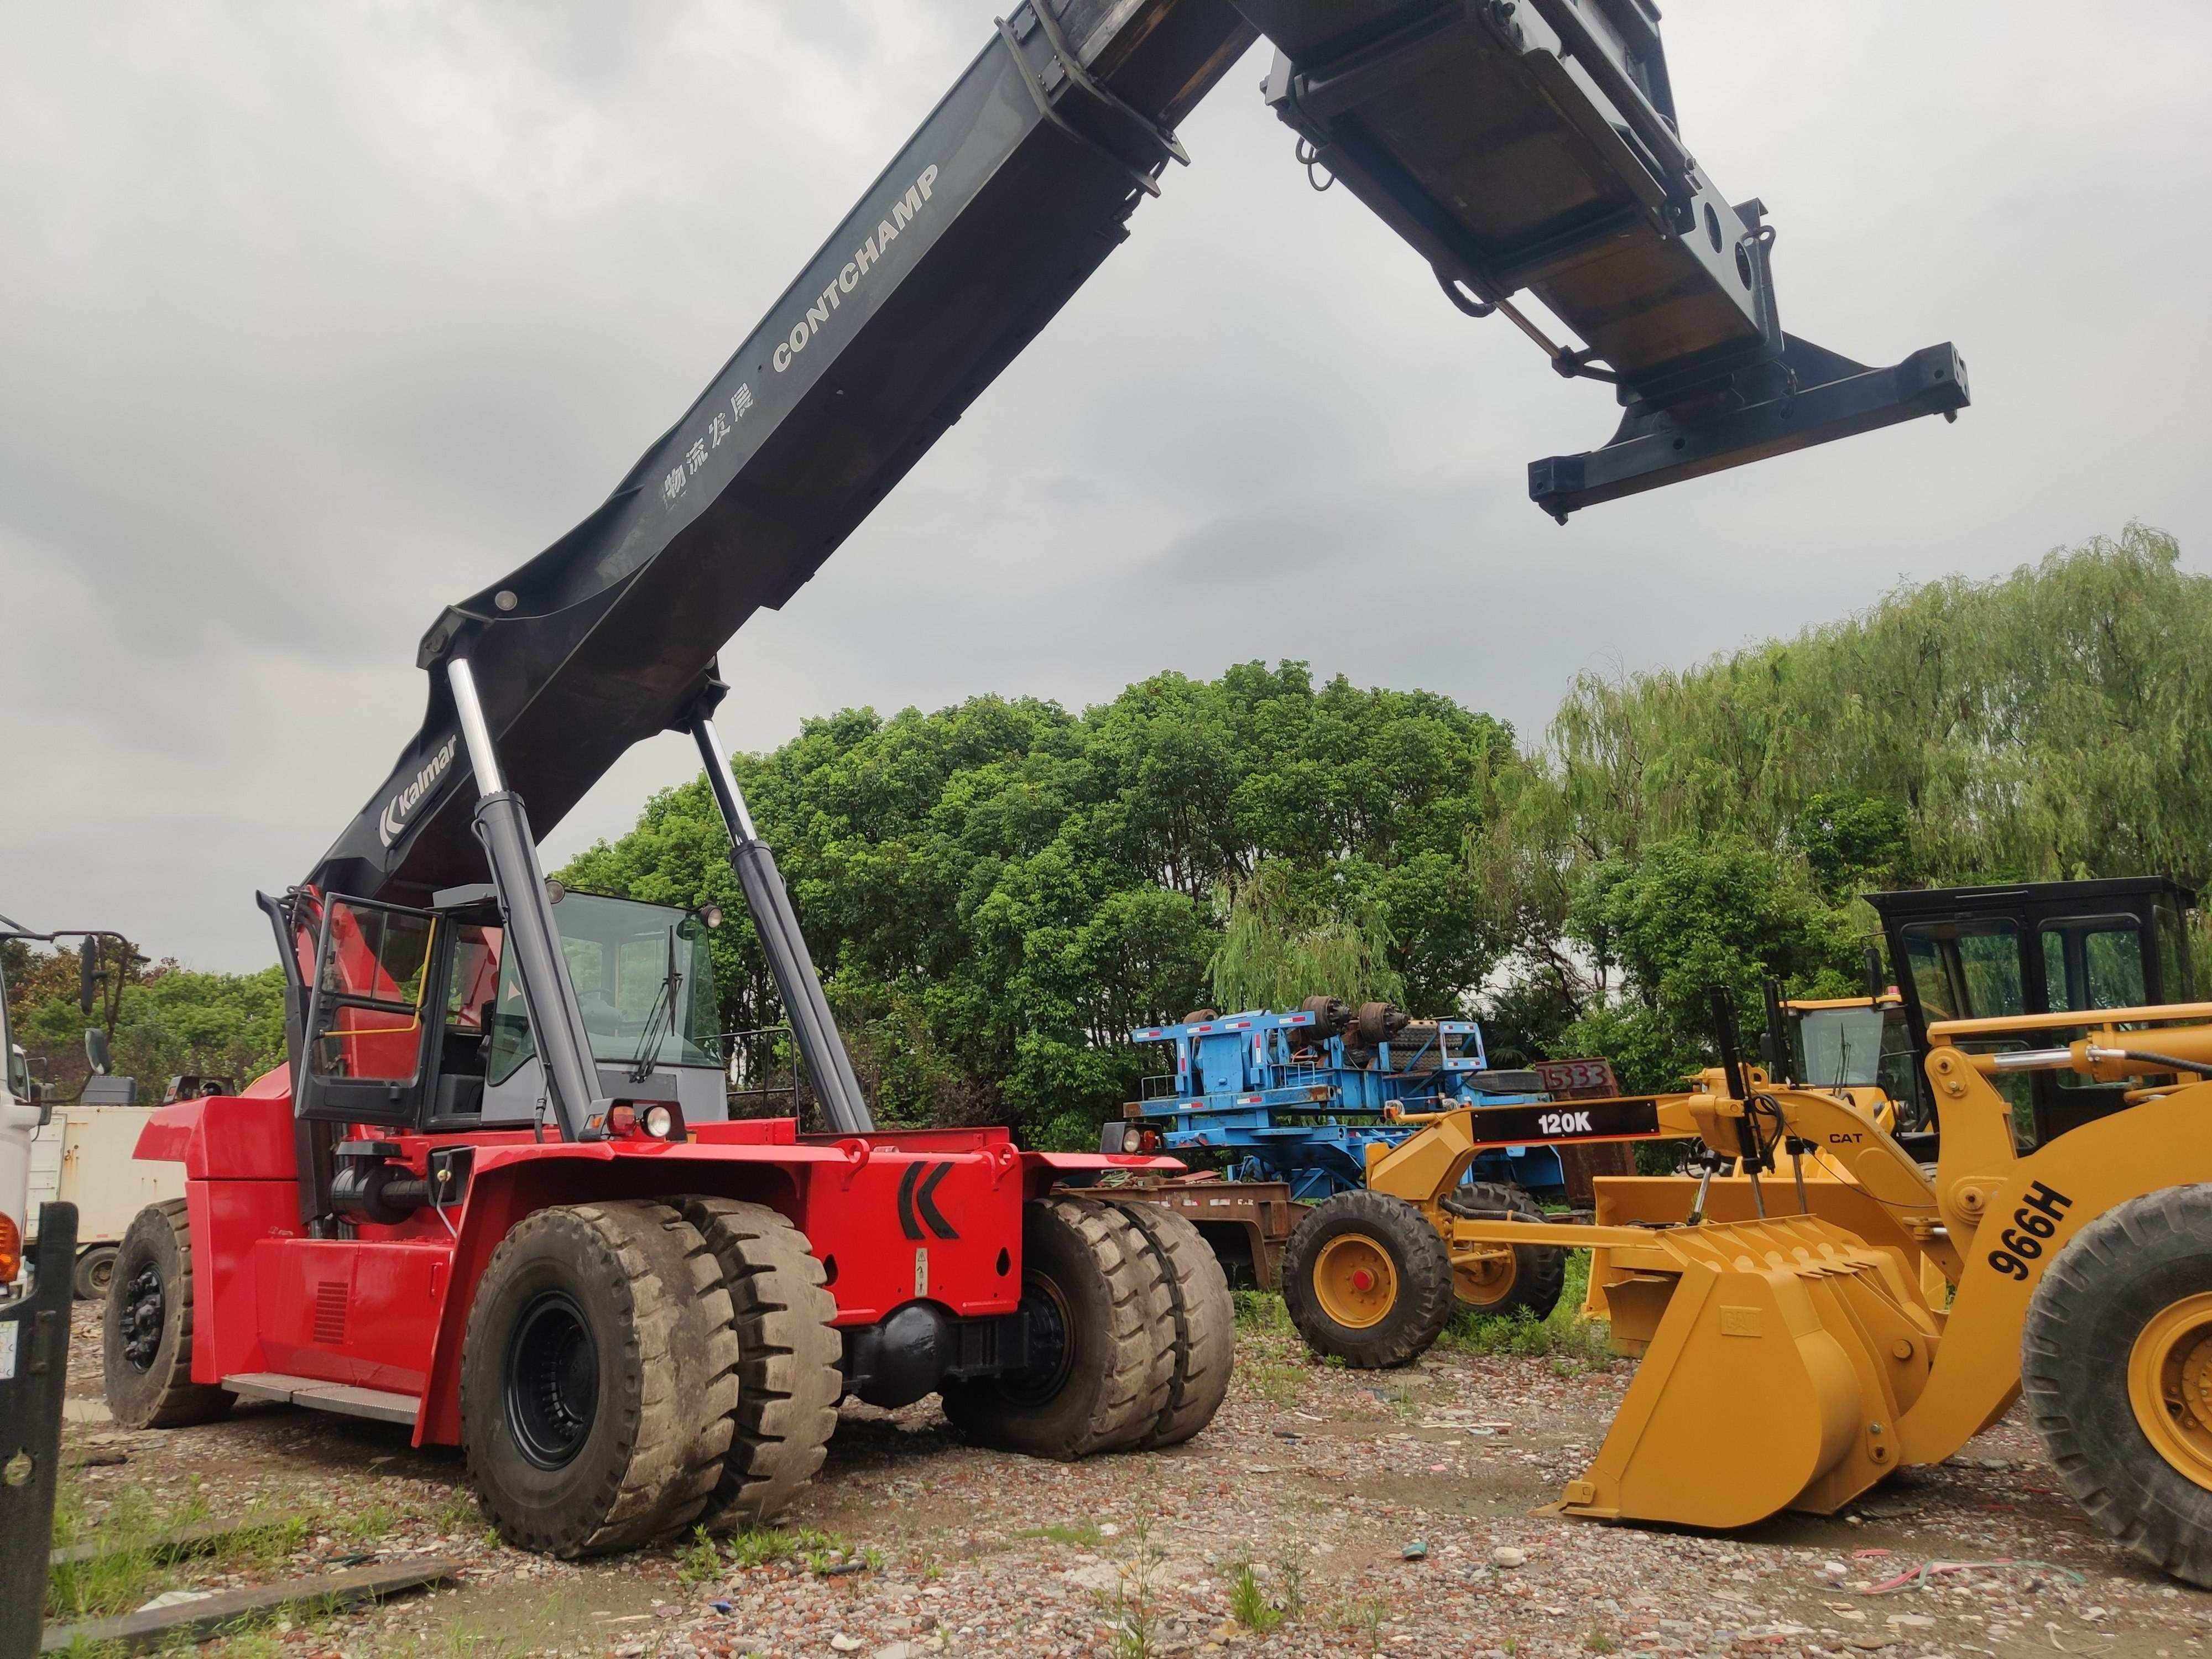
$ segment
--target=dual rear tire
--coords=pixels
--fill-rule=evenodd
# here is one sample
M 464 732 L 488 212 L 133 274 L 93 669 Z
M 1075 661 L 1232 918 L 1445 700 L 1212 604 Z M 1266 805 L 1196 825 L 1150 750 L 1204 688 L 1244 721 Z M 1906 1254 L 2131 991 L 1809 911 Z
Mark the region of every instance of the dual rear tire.
M 1162 1448 L 1186 1441 L 1210 1422 L 1228 1389 L 1234 1339 L 1233 1306 L 1220 1264 L 1191 1222 L 1160 1206 L 1063 1192 L 1030 1201 L 1024 1209 L 1022 1305 L 1030 1328 L 1030 1364 L 1020 1370 L 946 1383 L 941 1393 L 946 1416 L 963 1435 L 976 1443 L 1038 1456 L 1070 1460 L 1101 1452 Z
M 501 1536 L 517 1547 L 568 1559 L 635 1547 L 702 1524 L 720 1528 L 769 1519 L 821 1465 L 840 1390 L 834 1303 L 802 1236 L 767 1206 L 693 1197 L 672 1204 L 636 1200 L 553 1207 L 526 1216 L 501 1243 L 477 1286 L 462 1351 L 461 1431 L 471 1480 Z

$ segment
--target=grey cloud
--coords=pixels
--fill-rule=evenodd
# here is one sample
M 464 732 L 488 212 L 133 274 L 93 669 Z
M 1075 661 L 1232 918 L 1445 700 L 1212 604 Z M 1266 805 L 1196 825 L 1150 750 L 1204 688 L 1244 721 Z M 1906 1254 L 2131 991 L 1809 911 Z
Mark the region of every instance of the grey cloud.
M 1165 665 L 1206 674 L 1243 658 L 1305 657 L 1319 672 L 1450 692 L 1536 732 L 1575 672 L 1678 664 L 1858 606 L 1900 577 L 1990 573 L 2138 515 L 2179 532 L 2198 568 L 2209 501 L 2192 391 L 2205 372 L 2207 323 L 2182 273 L 2203 267 L 2212 121 L 2200 93 L 2212 13 L 2180 0 L 2080 21 L 2050 0 L 1776 7 L 1768 0 L 1709 0 L 1668 9 L 1669 56 L 1691 143 L 1723 184 L 1773 209 L 1784 319 L 1796 331 L 1871 362 L 1954 337 L 1972 364 L 1978 404 L 1954 428 L 1920 423 L 1548 524 L 1524 500 L 1525 461 L 1601 441 L 1615 416 L 1601 387 L 1563 385 L 1510 329 L 1452 312 L 1419 263 L 1342 191 L 1316 197 L 1256 95 L 1257 53 L 1184 126 L 1195 161 L 1134 216 L 1132 239 L 809 586 L 725 651 L 726 737 L 764 747 L 836 706 L 929 706 L 986 690 L 1090 701 Z M 0 757 L 17 810 L 0 830 L 0 908 L 44 923 L 112 921 L 189 960 L 249 968 L 268 960 L 250 890 L 295 879 L 381 775 L 421 712 L 415 640 L 442 604 L 526 558 L 584 515 L 694 395 L 991 29 L 989 7 L 754 3 L 737 5 L 9 8 L 0 20 Z M 645 792 L 691 770 L 673 738 L 629 757 L 550 839 L 552 858 L 627 825 Z

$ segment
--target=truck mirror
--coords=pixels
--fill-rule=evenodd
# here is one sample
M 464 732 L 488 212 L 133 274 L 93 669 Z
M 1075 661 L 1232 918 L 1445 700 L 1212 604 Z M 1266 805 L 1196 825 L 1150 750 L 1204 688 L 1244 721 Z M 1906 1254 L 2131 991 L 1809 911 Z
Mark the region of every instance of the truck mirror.
M 112 1053 L 106 1032 L 98 1028 L 89 1028 L 85 1031 L 84 1044 L 86 1055 L 94 1074 L 104 1076 L 112 1070 Z
M 82 1012 L 88 1018 L 94 1011 L 96 998 L 98 968 L 98 939 L 89 934 L 82 939 L 80 950 L 80 1001 Z

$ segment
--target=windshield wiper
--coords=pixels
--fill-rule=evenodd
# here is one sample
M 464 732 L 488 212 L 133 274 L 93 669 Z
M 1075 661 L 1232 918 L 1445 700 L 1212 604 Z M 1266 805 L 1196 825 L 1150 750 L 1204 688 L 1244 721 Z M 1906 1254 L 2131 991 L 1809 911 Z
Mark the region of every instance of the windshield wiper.
M 655 1071 L 658 1062 L 661 1026 L 665 1024 L 672 1036 L 676 1031 L 676 1008 L 684 977 L 677 967 L 675 928 L 667 929 L 667 969 L 656 999 L 648 1014 L 628 1075 L 633 1083 L 643 1082 Z

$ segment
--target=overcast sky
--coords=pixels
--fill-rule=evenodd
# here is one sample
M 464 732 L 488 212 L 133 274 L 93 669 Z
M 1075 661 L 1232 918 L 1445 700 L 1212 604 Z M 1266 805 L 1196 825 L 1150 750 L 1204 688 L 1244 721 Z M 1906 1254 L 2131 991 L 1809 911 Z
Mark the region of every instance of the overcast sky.
M 785 611 L 757 619 L 725 652 L 725 737 L 761 749 L 840 706 L 933 707 L 984 690 L 1093 702 L 1147 672 L 1291 656 L 1364 683 L 1432 689 L 1511 719 L 1533 740 L 1575 672 L 1675 665 L 1859 608 L 1900 578 L 1992 574 L 2137 517 L 2179 533 L 2192 568 L 2208 568 L 2204 398 L 2212 6 L 2180 0 L 2085 12 L 2041 0 L 1673 0 L 1666 39 L 1686 139 L 1723 191 L 1769 204 L 1784 325 L 1863 362 L 1954 338 L 1969 360 L 1975 408 L 1548 522 L 1525 500 L 1525 461 L 1601 442 L 1615 416 L 1603 387 L 1560 382 L 1503 320 L 1473 323 L 1444 304 L 1424 265 L 1345 191 L 1314 195 L 1258 92 L 1262 47 L 1182 127 L 1194 162 L 1134 215 L 1132 239 Z M 252 969 L 271 959 L 252 891 L 298 880 L 380 780 L 422 715 L 415 642 L 441 606 L 520 562 L 582 517 L 695 395 L 992 31 L 981 0 L 653 5 L 147 4 L 0 8 L 0 909 L 40 927 L 110 925 L 192 965 Z M 635 750 L 548 841 L 549 862 L 628 825 L 647 793 L 695 769 L 677 738 Z

